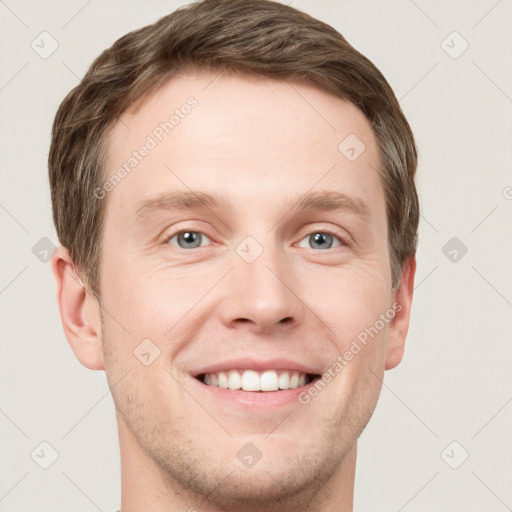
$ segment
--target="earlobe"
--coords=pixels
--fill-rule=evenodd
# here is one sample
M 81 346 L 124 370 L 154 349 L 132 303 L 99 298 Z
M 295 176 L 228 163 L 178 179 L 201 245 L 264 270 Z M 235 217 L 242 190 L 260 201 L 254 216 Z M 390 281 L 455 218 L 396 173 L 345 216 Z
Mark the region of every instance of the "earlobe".
M 404 263 L 402 271 L 402 278 L 393 295 L 393 308 L 396 314 L 390 324 L 388 335 L 385 369 L 388 370 L 394 368 L 401 362 L 404 352 L 405 346 L 405 342 L 409 326 L 414 286 L 414 280 L 416 268 L 416 259 L 412 257 Z
M 57 290 L 56 294 L 63 327 L 66 337 L 77 359 L 85 366 L 90 369 L 97 370 L 104 369 L 101 333 L 101 321 L 98 301 L 87 289 L 76 271 L 68 249 L 59 246 L 52 259 L 52 269 L 56 282 Z

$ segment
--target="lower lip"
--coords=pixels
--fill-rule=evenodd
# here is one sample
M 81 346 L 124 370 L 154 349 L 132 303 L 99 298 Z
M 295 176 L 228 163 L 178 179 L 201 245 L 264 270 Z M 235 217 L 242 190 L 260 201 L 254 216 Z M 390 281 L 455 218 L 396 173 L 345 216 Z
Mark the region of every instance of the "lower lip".
M 316 379 L 305 386 L 293 389 L 271 391 L 267 392 L 258 392 L 226 389 L 216 386 L 206 385 L 196 378 L 192 377 L 198 386 L 213 399 L 223 401 L 230 404 L 236 404 L 250 408 L 260 407 L 265 408 L 275 408 L 295 403 L 300 404 L 299 397 L 300 393 L 307 393 L 309 387 L 315 384 Z

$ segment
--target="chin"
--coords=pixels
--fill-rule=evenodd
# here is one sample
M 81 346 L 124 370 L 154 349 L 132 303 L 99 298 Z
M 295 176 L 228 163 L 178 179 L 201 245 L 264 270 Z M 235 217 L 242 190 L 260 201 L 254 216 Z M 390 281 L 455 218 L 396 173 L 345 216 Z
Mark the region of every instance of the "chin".
M 306 495 L 315 494 L 312 488 L 315 478 L 297 478 L 296 472 L 283 468 L 278 468 L 274 465 L 271 469 L 265 467 L 245 469 L 237 468 L 225 476 L 208 497 L 209 502 L 224 510 L 240 512 L 244 511 L 265 512 L 292 510 L 298 510 L 301 504 L 304 505 Z

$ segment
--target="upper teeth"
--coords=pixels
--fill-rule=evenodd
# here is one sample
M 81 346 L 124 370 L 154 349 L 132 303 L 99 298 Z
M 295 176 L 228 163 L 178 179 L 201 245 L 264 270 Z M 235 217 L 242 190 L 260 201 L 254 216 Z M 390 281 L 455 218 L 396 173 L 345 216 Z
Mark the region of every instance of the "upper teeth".
M 306 381 L 306 373 L 296 371 L 280 370 L 267 370 L 260 372 L 253 370 L 233 370 L 205 374 L 204 379 L 205 384 L 233 390 L 241 389 L 245 391 L 274 391 L 280 389 L 294 389 L 305 385 Z

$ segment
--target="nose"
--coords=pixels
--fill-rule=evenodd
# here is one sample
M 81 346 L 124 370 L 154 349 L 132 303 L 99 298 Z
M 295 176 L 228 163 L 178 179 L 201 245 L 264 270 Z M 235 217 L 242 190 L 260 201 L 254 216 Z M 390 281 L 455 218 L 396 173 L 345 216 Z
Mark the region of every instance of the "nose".
M 225 285 L 225 293 L 221 307 L 221 315 L 223 324 L 229 328 L 238 328 L 245 325 L 254 333 L 269 333 L 273 331 L 292 328 L 298 323 L 302 311 L 304 307 L 295 289 L 297 285 L 293 270 L 286 260 L 284 255 L 279 253 L 278 249 L 266 247 L 261 255 L 253 262 L 249 263 L 235 253 L 233 261 L 234 267 L 227 277 Z

